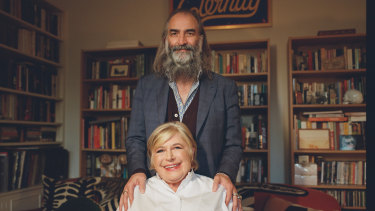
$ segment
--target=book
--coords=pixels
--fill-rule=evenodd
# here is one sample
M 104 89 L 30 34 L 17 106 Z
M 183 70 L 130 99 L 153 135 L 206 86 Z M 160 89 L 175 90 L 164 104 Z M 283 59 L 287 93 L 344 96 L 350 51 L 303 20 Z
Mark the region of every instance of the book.
M 9 142 L 18 141 L 20 139 L 19 132 L 17 128 L 18 127 L 0 127 L 0 142 Z
M 334 122 L 338 121 L 339 122 L 348 121 L 348 117 L 310 117 L 309 116 L 308 121 L 312 122 L 321 121 L 319 122 L 332 121 L 336 121 Z
M 314 111 L 304 112 L 301 114 L 306 115 L 315 115 L 319 114 L 320 115 L 325 114 L 323 115 L 332 114 L 343 114 L 343 111 L 341 110 L 335 110 L 331 111 Z
M 8 184 L 9 166 L 9 161 L 8 152 L 0 152 L 0 192 L 4 192 L 8 191 Z

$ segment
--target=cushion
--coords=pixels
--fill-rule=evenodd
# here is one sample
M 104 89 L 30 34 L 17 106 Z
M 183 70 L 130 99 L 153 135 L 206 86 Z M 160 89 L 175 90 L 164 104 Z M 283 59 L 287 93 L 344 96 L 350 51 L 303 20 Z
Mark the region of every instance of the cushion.
M 64 203 L 70 199 L 83 197 L 84 198 L 95 199 L 95 191 L 94 193 L 95 185 L 100 182 L 100 177 L 91 177 L 79 178 L 64 180 L 58 180 L 42 175 L 43 192 L 42 209 L 44 211 L 53 211 L 60 207 Z
M 61 205 L 57 210 L 58 211 L 102 211 L 101 207 L 93 200 L 88 198 L 80 197 L 78 198 L 74 198 L 70 199 Z
M 124 187 L 127 181 L 127 180 L 122 178 L 108 177 L 101 177 L 101 181 L 95 186 L 95 191 L 94 191 L 97 198 L 97 200 L 103 209 L 107 211 L 115 211 L 119 205 L 120 196 L 121 196 Z

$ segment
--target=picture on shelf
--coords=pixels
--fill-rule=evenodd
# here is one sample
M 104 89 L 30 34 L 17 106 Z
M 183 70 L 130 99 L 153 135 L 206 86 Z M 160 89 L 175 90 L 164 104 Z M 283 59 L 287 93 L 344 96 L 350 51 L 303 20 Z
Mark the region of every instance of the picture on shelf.
M 363 137 L 360 135 L 340 135 L 340 150 L 349 150 L 364 149 Z
M 329 133 L 329 129 L 300 129 L 299 132 L 299 149 L 330 149 Z
M 111 64 L 110 72 L 110 76 L 113 77 L 124 77 L 129 76 L 129 65 L 127 64 L 113 64 L 112 66 Z

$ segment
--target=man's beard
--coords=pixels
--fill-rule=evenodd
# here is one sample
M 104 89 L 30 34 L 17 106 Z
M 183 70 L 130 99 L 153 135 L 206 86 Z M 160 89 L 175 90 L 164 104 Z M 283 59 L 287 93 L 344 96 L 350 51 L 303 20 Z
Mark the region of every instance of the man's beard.
M 196 46 L 188 45 L 170 46 L 166 39 L 165 48 L 165 52 L 167 57 L 163 64 L 163 68 L 167 77 L 168 77 L 169 81 L 176 81 L 177 78 L 184 79 L 191 79 L 195 81 L 199 80 L 202 70 L 202 58 L 201 60 L 202 45 L 200 41 Z M 181 52 L 177 51 L 183 49 L 187 51 Z

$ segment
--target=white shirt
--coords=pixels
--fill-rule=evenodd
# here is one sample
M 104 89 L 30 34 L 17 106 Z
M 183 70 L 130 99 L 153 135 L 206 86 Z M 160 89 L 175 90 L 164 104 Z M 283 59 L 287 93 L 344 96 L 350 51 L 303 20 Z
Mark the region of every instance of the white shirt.
M 214 180 L 208 177 L 196 174 L 192 170 L 181 183 L 176 192 L 175 192 L 157 175 L 150 178 L 146 181 L 146 189 L 144 194 L 141 194 L 139 190 L 139 186 L 136 186 L 134 193 L 134 200 L 132 205 L 128 202 L 129 211 L 143 211 L 147 210 L 160 211 L 196 211 L 200 210 L 209 211 L 227 211 L 232 210 L 232 201 L 230 202 L 228 208 L 225 204 L 225 200 L 226 192 L 223 186 L 219 185 L 217 192 L 212 192 L 213 181 Z

